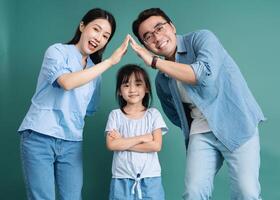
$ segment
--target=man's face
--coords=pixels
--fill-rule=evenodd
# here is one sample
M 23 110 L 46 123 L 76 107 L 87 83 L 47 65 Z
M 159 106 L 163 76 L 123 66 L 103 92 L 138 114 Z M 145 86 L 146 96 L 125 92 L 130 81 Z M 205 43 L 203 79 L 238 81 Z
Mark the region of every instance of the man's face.
M 173 24 L 169 24 L 163 17 L 159 16 L 151 16 L 140 24 L 139 29 L 139 33 L 140 37 L 144 42 L 145 45 L 149 50 L 158 55 L 163 56 L 167 58 L 172 58 L 174 55 L 176 51 L 176 30 Z

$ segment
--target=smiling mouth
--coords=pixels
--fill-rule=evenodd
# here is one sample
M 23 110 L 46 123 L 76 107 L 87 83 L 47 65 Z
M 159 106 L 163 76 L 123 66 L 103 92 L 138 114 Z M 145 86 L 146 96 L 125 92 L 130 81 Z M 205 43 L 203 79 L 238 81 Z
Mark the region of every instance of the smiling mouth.
M 130 95 L 127 97 L 131 98 L 138 97 L 140 95 Z
M 91 49 L 94 49 L 98 47 L 98 44 L 94 43 L 96 42 L 90 41 L 88 42 Z
M 160 42 L 158 46 L 157 44 L 157 48 L 160 49 L 161 49 L 167 45 L 168 41 L 162 41 L 164 42 Z

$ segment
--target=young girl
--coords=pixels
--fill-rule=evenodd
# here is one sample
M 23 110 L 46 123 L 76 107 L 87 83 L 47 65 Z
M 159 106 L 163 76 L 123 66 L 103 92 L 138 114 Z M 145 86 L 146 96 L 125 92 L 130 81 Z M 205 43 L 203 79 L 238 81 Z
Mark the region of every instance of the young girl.
M 45 54 L 36 89 L 30 108 L 23 121 L 18 131 L 21 133 L 21 156 L 28 199 L 55 199 L 55 194 L 56 188 L 60 199 L 75 200 L 81 199 L 81 193 L 83 180 L 82 163 L 82 136 L 85 115 L 91 115 L 95 112 L 98 105 L 100 93 L 101 74 L 112 66 L 118 63 L 126 51 L 129 39 L 127 37 L 120 47 L 107 59 L 102 62 L 102 56 L 106 46 L 114 34 L 116 25 L 114 17 L 107 11 L 100 9 L 92 9 L 83 17 L 72 40 L 66 44 L 55 44 L 49 47 Z
M 119 103 L 120 109 L 112 110 L 109 116 L 106 128 L 107 135 L 106 140 L 108 149 L 114 151 L 112 170 L 112 177 L 109 200 L 126 200 L 139 199 L 164 200 L 164 192 L 161 180 L 161 169 L 157 153 L 161 149 L 162 141 L 162 134 L 167 133 L 167 128 L 158 110 L 154 108 L 149 108 L 150 99 L 152 95 L 150 83 L 147 73 L 141 68 L 136 65 L 129 65 L 125 66 L 118 71 L 117 78 L 116 95 Z

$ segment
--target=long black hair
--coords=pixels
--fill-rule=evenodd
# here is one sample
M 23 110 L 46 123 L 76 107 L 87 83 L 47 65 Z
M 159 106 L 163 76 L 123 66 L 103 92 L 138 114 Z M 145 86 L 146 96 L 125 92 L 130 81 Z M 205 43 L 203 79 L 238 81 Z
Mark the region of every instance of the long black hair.
M 85 26 L 91 22 L 97 19 L 104 19 L 108 21 L 110 23 L 112 31 L 107 43 L 103 48 L 96 52 L 90 55 L 91 60 L 96 64 L 100 63 L 102 60 L 103 53 L 107 45 L 113 36 L 115 32 L 116 26 L 116 24 L 114 16 L 110 13 L 109 12 L 99 8 L 95 8 L 90 10 L 84 15 L 84 16 L 81 21 Z M 77 28 L 74 37 L 66 44 L 77 44 L 79 41 L 81 36 L 80 25 Z
M 116 98 L 120 107 L 121 111 L 125 113 L 124 109 L 123 109 L 127 104 L 127 103 L 121 95 L 120 96 L 121 85 L 128 82 L 130 77 L 134 74 L 137 81 L 141 81 L 143 80 L 145 84 L 147 92 L 146 92 L 144 97 L 142 101 L 142 105 L 147 109 L 150 105 L 152 101 L 152 91 L 149 77 L 147 73 L 144 69 L 137 65 L 133 64 L 127 64 L 120 68 L 117 73 L 117 80 L 115 92 Z

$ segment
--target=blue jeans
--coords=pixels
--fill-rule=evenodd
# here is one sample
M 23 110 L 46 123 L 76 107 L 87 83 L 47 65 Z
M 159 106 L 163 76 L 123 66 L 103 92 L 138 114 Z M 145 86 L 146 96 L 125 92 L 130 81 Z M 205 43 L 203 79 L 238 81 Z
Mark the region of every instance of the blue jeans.
M 135 182 L 135 180 L 126 178 L 121 178 L 123 179 L 117 178 L 112 178 L 110 187 L 110 191 L 109 200 L 139 200 L 137 190 L 133 195 L 131 191 Z M 161 177 L 150 177 L 148 178 L 144 178 L 140 180 L 140 185 L 142 193 L 142 200 L 163 200 L 165 199 L 164 190 L 162 184 Z
M 80 200 L 83 180 L 82 159 L 82 142 L 76 142 L 63 140 L 38 133 L 31 130 L 26 130 L 21 133 L 21 143 L 20 141 L 21 157 L 24 177 L 27 191 L 28 200 L 55 200 L 56 188 L 60 200 Z
M 221 167 L 224 161 L 227 163 L 230 184 L 231 198 L 233 200 L 261 200 L 260 191 L 259 175 L 260 161 L 260 151 L 259 136 L 258 132 L 248 141 L 232 153 L 216 138 L 212 132 L 207 132 L 209 133 L 195 134 L 190 136 L 189 144 L 187 154 L 185 181 L 185 191 L 183 195 L 183 200 L 205 200 L 212 199 L 213 183 L 215 176 Z

